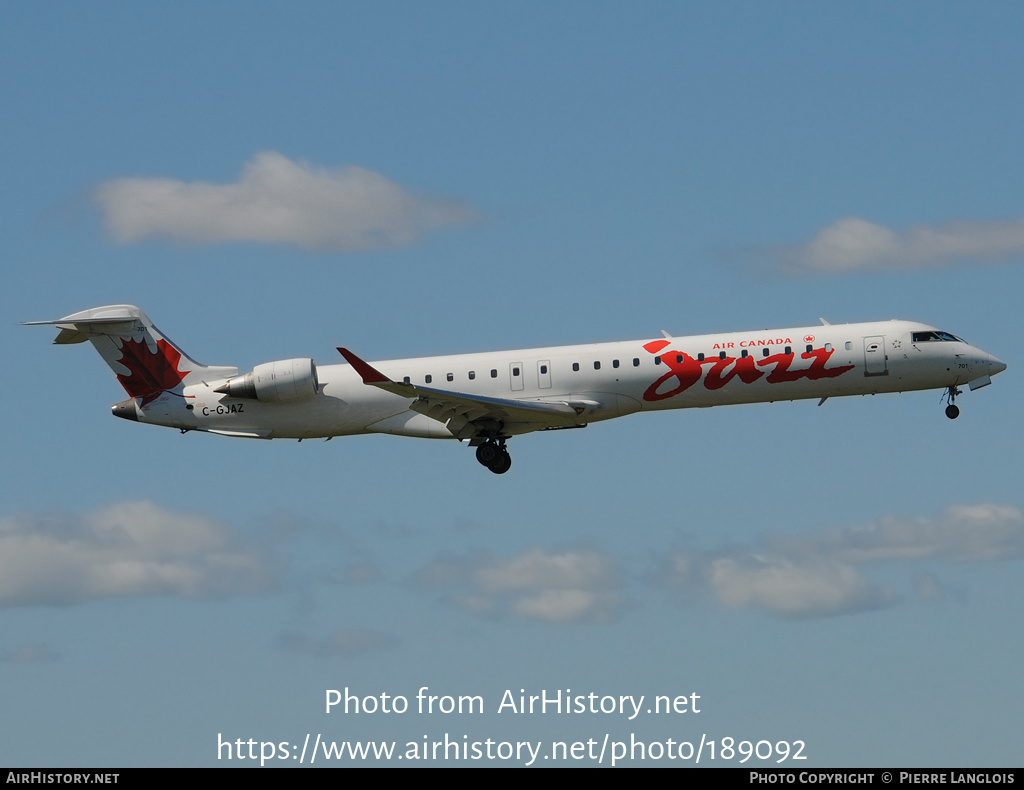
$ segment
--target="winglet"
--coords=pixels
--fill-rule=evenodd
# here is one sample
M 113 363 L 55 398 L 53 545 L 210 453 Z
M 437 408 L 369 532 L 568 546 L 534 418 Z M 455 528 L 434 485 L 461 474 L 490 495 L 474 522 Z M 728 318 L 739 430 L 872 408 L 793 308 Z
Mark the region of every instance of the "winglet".
M 337 350 L 343 356 L 362 378 L 365 385 L 395 383 L 376 369 L 347 349 L 338 346 Z

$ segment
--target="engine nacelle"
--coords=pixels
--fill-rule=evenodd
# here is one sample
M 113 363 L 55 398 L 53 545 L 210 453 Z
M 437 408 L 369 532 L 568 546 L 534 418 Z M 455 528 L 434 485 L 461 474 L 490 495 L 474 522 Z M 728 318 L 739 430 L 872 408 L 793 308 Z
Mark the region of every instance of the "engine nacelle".
M 241 377 L 232 379 L 214 391 L 231 397 L 255 399 L 261 402 L 284 402 L 310 397 L 318 393 L 319 389 L 316 367 L 312 359 L 303 358 L 259 364 L 250 372 Z

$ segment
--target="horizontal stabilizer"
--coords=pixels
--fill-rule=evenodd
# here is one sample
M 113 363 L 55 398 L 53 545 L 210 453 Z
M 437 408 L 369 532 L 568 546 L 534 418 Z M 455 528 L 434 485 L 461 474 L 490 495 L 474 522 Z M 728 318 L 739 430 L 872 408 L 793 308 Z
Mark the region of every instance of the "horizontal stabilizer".
M 237 368 L 224 366 L 204 366 L 192 359 L 157 329 L 141 309 L 133 305 L 110 305 L 88 309 L 56 320 L 25 322 L 25 325 L 52 325 L 60 330 L 53 343 L 58 344 L 75 344 L 90 340 L 131 398 L 140 398 L 143 406 L 155 400 L 162 392 L 179 390 L 183 386 L 200 382 L 217 381 L 237 375 Z
M 106 308 L 103 315 L 89 315 L 100 311 L 95 309 L 71 315 L 61 319 L 45 321 L 22 322 L 24 326 L 41 325 L 50 325 L 57 326 L 61 330 L 54 340 L 54 344 L 75 344 L 84 342 L 90 339 L 89 329 L 95 326 L 102 325 L 109 330 L 127 329 L 138 319 L 137 315 L 130 314 L 127 310 L 128 306 L 116 306 L 112 308 Z

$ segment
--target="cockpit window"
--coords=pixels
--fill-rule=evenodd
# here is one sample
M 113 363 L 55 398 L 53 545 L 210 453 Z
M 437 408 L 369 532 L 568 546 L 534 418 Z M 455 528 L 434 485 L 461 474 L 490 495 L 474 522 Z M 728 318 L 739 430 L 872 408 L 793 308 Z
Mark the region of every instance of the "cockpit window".
M 916 343 L 925 342 L 941 341 L 952 342 L 966 342 L 961 339 L 947 332 L 941 331 L 923 331 L 912 333 L 912 342 Z

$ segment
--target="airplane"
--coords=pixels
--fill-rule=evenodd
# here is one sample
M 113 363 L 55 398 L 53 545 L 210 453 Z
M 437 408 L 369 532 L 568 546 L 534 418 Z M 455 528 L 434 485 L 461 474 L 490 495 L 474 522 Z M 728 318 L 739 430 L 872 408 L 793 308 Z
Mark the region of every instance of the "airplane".
M 28 325 L 53 325 L 60 330 L 54 344 L 92 343 L 130 396 L 111 408 L 115 416 L 133 421 L 233 437 L 309 439 L 372 433 L 465 441 L 475 449 L 477 461 L 494 473 L 503 474 L 512 466 L 506 443 L 511 437 L 536 431 L 581 428 L 593 423 L 644 411 L 819 398 L 819 406 L 831 397 L 944 388 L 947 417 L 957 418 L 960 387 L 982 388 L 1007 365 L 955 336 L 930 326 L 901 320 L 822 326 L 676 337 L 642 340 L 383 361 L 370 364 L 345 347 L 337 349 L 347 364 L 318 365 L 309 357 L 263 363 L 241 376 L 237 367 L 201 366 L 158 330 L 142 310 L 129 304 L 92 308 L 52 321 L 24 322 Z

